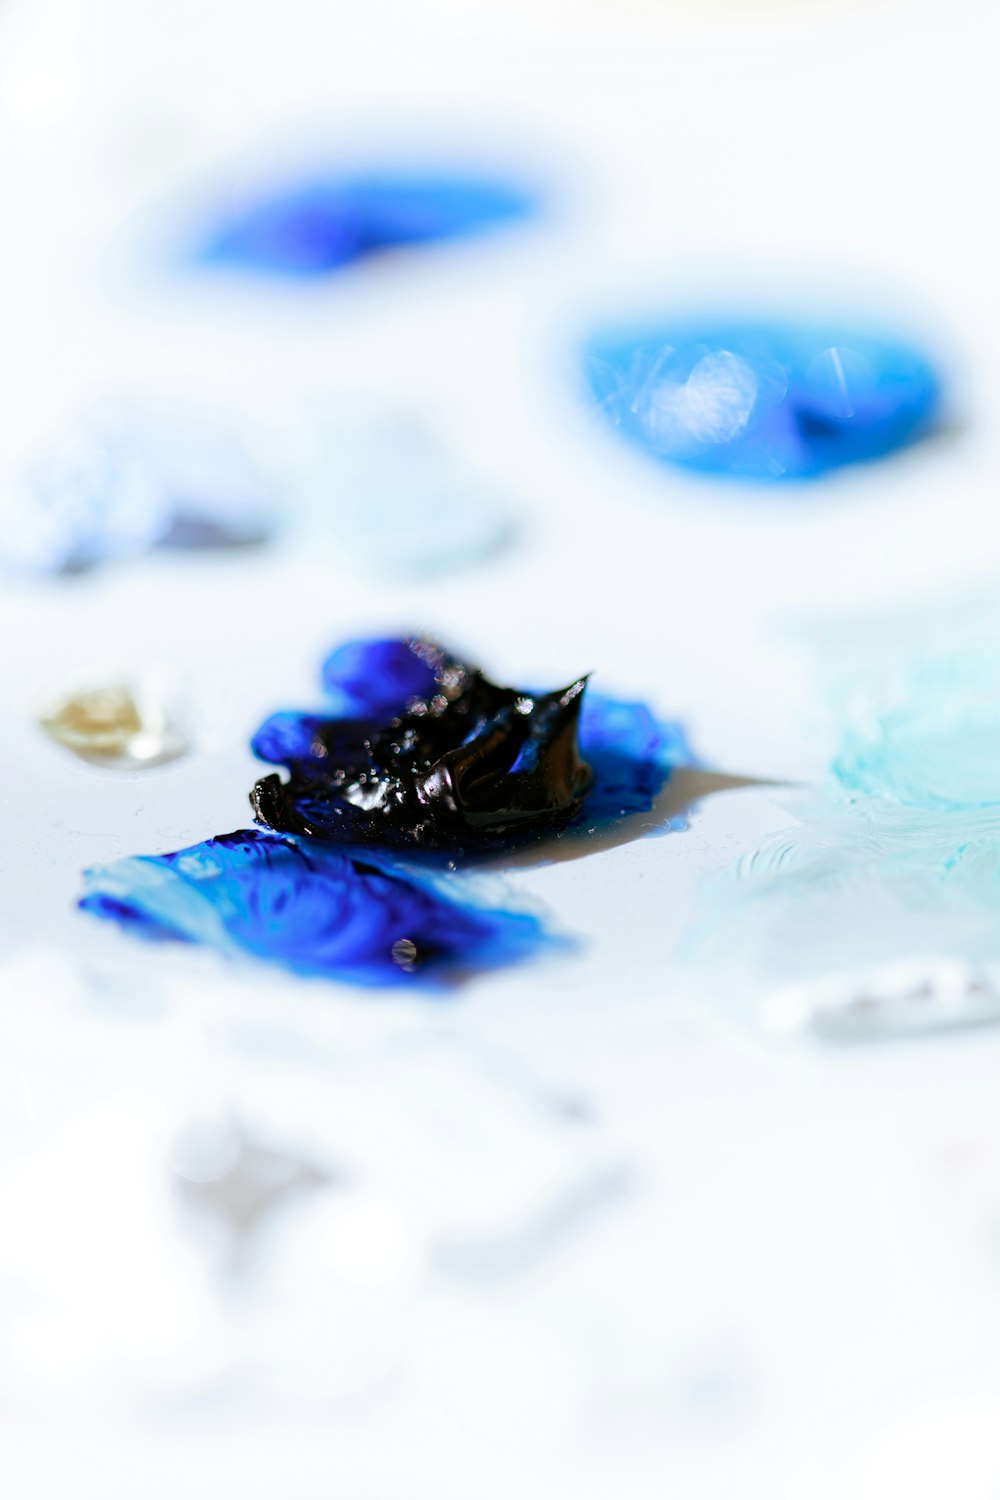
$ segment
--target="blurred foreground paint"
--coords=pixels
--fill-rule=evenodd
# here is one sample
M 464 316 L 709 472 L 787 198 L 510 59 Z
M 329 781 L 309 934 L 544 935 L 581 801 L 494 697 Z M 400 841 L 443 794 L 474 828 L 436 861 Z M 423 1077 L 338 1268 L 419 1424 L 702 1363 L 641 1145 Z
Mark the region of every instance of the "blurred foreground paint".
M 439 171 L 397 171 L 351 174 L 321 174 L 273 183 L 219 209 L 210 219 L 192 257 L 196 265 L 296 279 L 323 277 L 382 252 L 423 246 L 486 232 L 529 217 L 538 206 L 534 195 L 512 182 Z

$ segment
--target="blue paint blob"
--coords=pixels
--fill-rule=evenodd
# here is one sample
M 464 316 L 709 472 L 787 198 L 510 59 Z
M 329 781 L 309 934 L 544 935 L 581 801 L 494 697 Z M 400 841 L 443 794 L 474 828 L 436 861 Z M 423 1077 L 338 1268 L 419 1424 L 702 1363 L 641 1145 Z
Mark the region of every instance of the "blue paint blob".
M 697 764 L 680 724 L 658 720 L 647 706 L 580 690 L 573 702 L 574 719 L 560 721 L 558 748 L 549 731 L 528 737 L 512 755 L 502 751 L 505 736 L 525 730 L 547 700 L 545 693 L 494 688 L 472 667 L 425 639 L 353 641 L 333 652 L 323 667 L 323 683 L 331 697 L 330 714 L 285 711 L 272 715 L 255 734 L 250 745 L 259 759 L 288 769 L 289 781 L 266 777 L 255 787 L 254 804 L 260 821 L 272 828 L 349 845 L 401 848 L 420 856 L 489 857 L 504 849 L 555 837 L 584 837 L 608 830 L 634 814 L 650 812 L 674 767 Z M 466 750 L 475 774 L 495 783 L 496 806 L 518 805 L 520 781 L 536 787 L 538 818 L 500 817 L 497 830 L 476 821 L 467 827 L 454 821 L 448 804 L 438 822 L 432 795 L 411 796 L 410 781 L 415 774 L 423 779 L 436 756 L 449 761 Z M 425 732 L 429 735 L 427 753 L 418 748 L 413 771 L 406 758 L 393 770 L 397 744 Z M 554 757 L 552 771 L 540 776 L 539 753 Z M 478 746 L 491 746 L 481 761 Z M 582 764 L 584 776 L 570 770 Z
M 756 482 L 813 479 L 844 465 L 884 457 L 932 430 L 942 402 L 939 380 L 929 361 L 906 343 L 840 328 L 734 322 L 683 325 L 594 337 L 584 351 L 584 368 L 590 388 L 605 416 L 628 441 L 660 461 L 703 473 Z
M 322 664 L 321 679 L 327 703 L 324 713 L 279 712 L 270 716 L 253 735 L 250 748 L 259 759 L 294 770 L 323 772 L 333 759 L 358 755 L 371 725 L 383 726 L 404 710 L 409 700 L 428 698 L 436 691 L 436 668 L 442 659 L 439 649 L 417 637 L 408 640 L 375 638 L 351 640 L 334 649 Z M 330 725 L 343 720 L 339 734 L 330 737 Z
M 305 975 L 318 975 L 365 985 L 411 985 L 460 978 L 464 972 L 501 967 L 525 959 L 555 942 L 534 915 L 486 908 L 469 899 L 455 881 L 436 880 L 319 843 L 248 828 L 173 853 L 129 858 L 88 871 L 81 908 L 147 939 L 172 939 L 207 945 L 229 954 L 248 954 Z
M 196 258 L 204 264 L 298 279 L 321 277 L 380 252 L 464 237 L 523 219 L 535 210 L 534 196 L 511 182 L 456 174 L 400 171 L 359 175 L 322 175 L 265 189 L 225 215 L 208 233 Z
M 650 811 L 673 770 L 681 766 L 694 766 L 697 762 L 680 723 L 657 719 L 645 703 L 620 700 L 588 692 L 582 713 L 580 729 L 580 751 L 594 771 L 594 782 L 572 827 L 608 826 L 621 818 Z
M 251 738 L 251 750 L 256 757 L 270 764 L 286 766 L 294 772 L 302 772 L 312 764 L 322 761 L 327 754 L 321 738 L 331 721 L 328 714 L 318 713 L 312 714 L 293 711 L 281 711 L 268 717 Z M 354 749 L 355 737 L 345 720 L 345 730 L 351 735 L 349 746 Z
M 322 665 L 322 685 L 327 694 L 335 698 L 339 695 L 353 707 L 350 717 L 371 717 L 386 722 L 404 709 L 409 699 L 431 697 L 436 689 L 436 671 L 441 653 L 416 637 L 410 640 L 388 639 L 362 639 L 350 641 L 335 648 Z

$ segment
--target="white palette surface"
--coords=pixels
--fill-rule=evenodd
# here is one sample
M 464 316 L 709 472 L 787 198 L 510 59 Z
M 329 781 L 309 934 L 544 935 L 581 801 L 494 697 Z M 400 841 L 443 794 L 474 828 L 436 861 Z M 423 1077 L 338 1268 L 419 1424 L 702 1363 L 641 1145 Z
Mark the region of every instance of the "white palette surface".
M 996 395 L 1000 374 L 994 191 L 996 18 L 989 4 L 752 5 L 633 3 L 236 4 L 234 0 L 7 0 L 0 8 L 2 460 L 91 400 L 122 392 L 217 407 L 277 456 L 293 450 L 302 422 L 351 401 L 414 415 L 519 513 L 519 540 L 488 564 L 421 583 L 372 582 L 322 536 L 290 532 L 272 550 L 156 557 L 0 593 L 0 1459 L 11 1500 L 462 1497 L 926 1497 L 984 1500 L 1000 1486 L 995 1414 L 1000 1388 L 1000 1033 L 987 1028 L 864 1049 L 787 1042 L 758 1023 L 759 975 L 712 990 L 684 944 L 706 908 L 705 879 L 789 821 L 784 784 L 820 779 L 831 745 L 807 639 L 814 626 L 992 590 L 1000 573 Z M 562 683 L 582 672 L 683 722 L 705 766 L 768 784 L 714 791 L 691 805 L 688 829 L 496 876 L 579 944 L 574 952 L 478 979 L 448 1001 L 307 981 L 196 949 L 146 946 L 75 911 L 86 865 L 178 847 L 249 822 L 250 733 L 268 711 L 316 703 L 318 662 L 341 638 L 413 627 L 455 643 L 501 680 Z M 951 372 L 953 431 L 917 450 L 807 492 L 733 492 L 651 467 L 579 411 L 573 349 L 593 320 L 628 307 L 710 307 L 726 301 L 864 299 L 928 338 Z M 300 287 L 170 281 L 142 263 L 173 203 L 226 174 L 323 148 L 336 160 L 392 145 L 531 170 L 553 202 L 538 224 Z M 171 766 L 123 775 L 87 767 L 39 734 L 36 712 L 59 693 L 150 672 L 186 702 L 197 735 L 194 752 Z M 677 808 L 706 784 L 678 776 Z

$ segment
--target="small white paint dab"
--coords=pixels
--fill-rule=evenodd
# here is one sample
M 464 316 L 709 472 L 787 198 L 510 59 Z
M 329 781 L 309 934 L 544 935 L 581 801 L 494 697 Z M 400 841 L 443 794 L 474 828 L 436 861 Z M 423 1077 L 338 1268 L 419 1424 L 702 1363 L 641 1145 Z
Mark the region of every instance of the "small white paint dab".
M 849 971 L 781 989 L 766 1000 L 761 1013 L 764 1025 L 773 1033 L 837 1042 L 879 1041 L 1000 1022 L 1000 977 L 987 966 L 939 954 L 899 960 L 861 970 Z

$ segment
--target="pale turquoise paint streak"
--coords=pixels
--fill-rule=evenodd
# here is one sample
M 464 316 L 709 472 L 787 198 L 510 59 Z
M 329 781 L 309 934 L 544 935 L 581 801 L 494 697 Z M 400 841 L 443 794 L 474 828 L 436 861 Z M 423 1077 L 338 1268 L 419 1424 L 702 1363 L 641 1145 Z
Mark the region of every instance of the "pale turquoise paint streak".
M 707 944 L 758 979 L 806 978 L 914 954 L 944 954 L 973 959 L 1000 959 L 1000 616 L 989 610 L 957 619 L 950 611 L 888 632 L 876 622 L 850 642 L 827 643 L 823 653 L 834 726 L 835 748 L 823 786 L 787 795 L 796 824 L 769 839 L 711 884 L 711 915 L 696 937 L 700 954 Z

